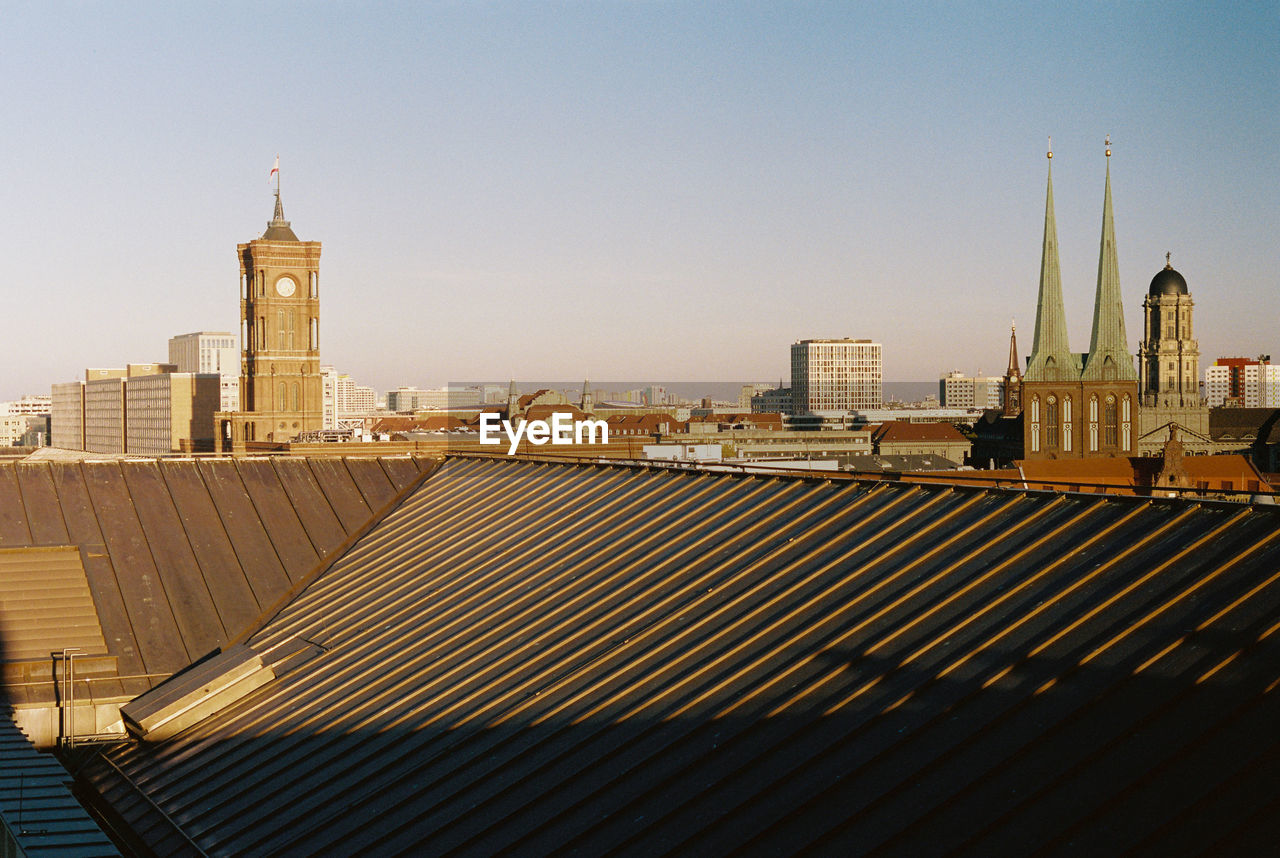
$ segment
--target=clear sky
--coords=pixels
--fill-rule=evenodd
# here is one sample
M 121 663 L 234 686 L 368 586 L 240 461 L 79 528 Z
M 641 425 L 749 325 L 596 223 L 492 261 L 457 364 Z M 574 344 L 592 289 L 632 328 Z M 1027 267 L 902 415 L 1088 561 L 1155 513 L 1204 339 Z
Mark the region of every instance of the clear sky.
M 1130 345 L 1136 352 L 1144 291 L 1169 250 L 1192 290 L 1203 366 L 1222 354 L 1280 353 L 1280 170 L 1280 3 L 1216 3 L 532 2 L 383 3 L 0 3 L 0 89 L 5 119 L 0 137 L 1 399 L 80 377 L 84 368 L 165 359 L 172 334 L 238 328 L 236 244 L 260 236 L 272 211 L 269 167 L 279 153 L 285 211 L 300 239 L 322 241 L 322 359 L 378 388 L 483 378 L 774 380 L 788 372 L 788 344 L 805 337 L 868 337 L 884 343 L 885 380 L 929 380 L 952 368 L 998 374 L 1005 367 L 1009 319 L 1017 319 L 1022 354 L 1031 348 L 1043 221 L 1046 135 L 1053 134 L 1055 198 L 1072 349 L 1087 351 L 1101 224 L 1105 135 L 1110 133 L 1117 239 Z

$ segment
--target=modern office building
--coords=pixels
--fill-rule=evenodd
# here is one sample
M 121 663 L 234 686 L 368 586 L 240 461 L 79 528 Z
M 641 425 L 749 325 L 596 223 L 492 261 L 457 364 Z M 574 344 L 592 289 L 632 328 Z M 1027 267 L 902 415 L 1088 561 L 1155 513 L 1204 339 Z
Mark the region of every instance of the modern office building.
M 879 408 L 882 404 L 882 344 L 863 339 L 808 339 L 791 345 L 792 408 L 797 412 L 845 411 Z
M 1280 407 L 1280 365 L 1271 364 L 1269 355 L 1260 355 L 1255 359 L 1240 357 L 1220 357 L 1205 371 L 1205 381 L 1207 404 L 1211 407 Z
M 214 425 L 213 415 L 221 409 L 221 375 L 217 373 L 190 373 L 174 372 L 127 378 L 124 385 L 126 414 L 125 452 L 134 455 L 160 456 L 178 452 L 212 449 Z
M 335 429 L 346 428 L 343 423 L 357 418 L 361 420 L 377 411 L 377 395 L 372 387 L 359 385 L 348 374 L 340 373 L 332 366 L 321 366 L 322 390 L 322 412 L 324 429 Z
M 85 382 L 79 381 L 53 384 L 51 390 L 51 427 L 50 442 L 51 446 L 72 450 L 84 450 L 84 394 Z
M 87 369 L 85 381 L 57 384 L 52 387 L 51 445 L 60 448 L 107 454 L 152 455 L 213 450 L 215 415 L 221 407 L 218 373 L 176 373 L 172 364 L 150 363 L 110 369 Z
M 939 382 L 939 398 L 941 406 L 947 408 L 968 408 L 991 409 L 1001 408 L 1003 397 L 1003 378 L 993 376 L 967 376 L 958 369 L 940 377 Z
M 220 375 L 220 411 L 229 412 L 239 410 L 239 389 L 240 355 L 234 335 L 229 332 L 195 332 L 174 337 L 169 340 L 169 362 L 175 365 L 179 373 L 216 373 Z
M 386 411 L 404 413 L 427 410 L 447 410 L 453 408 L 475 408 L 482 404 L 484 393 L 482 389 L 477 387 L 446 387 L 424 390 L 411 387 L 401 387 L 386 394 Z
M 23 415 L 38 415 L 50 413 L 52 401 L 51 395 L 29 394 L 18 399 L 0 403 L 0 414 Z

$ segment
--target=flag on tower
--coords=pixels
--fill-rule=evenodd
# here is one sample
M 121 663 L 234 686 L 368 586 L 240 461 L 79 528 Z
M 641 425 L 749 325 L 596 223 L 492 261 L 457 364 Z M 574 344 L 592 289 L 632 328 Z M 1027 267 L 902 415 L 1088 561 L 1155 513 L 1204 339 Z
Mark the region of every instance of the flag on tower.
M 273 177 L 277 175 L 279 171 L 279 156 L 277 155 L 272 169 L 271 170 L 269 176 L 269 180 Z

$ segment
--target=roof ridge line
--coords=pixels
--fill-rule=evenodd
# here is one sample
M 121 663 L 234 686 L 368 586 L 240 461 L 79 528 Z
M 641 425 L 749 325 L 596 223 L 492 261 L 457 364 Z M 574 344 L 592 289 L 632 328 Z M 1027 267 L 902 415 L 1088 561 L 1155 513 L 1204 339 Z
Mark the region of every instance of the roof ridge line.
M 406 486 L 359 527 L 350 533 L 343 541 L 324 557 L 274 602 L 262 611 L 244 631 L 228 641 L 223 650 L 241 644 L 246 644 L 251 637 L 261 631 L 273 620 L 302 592 L 326 572 L 351 550 L 358 541 L 362 539 L 409 498 L 427 479 L 439 469 L 441 462 L 436 460 L 416 475 Z

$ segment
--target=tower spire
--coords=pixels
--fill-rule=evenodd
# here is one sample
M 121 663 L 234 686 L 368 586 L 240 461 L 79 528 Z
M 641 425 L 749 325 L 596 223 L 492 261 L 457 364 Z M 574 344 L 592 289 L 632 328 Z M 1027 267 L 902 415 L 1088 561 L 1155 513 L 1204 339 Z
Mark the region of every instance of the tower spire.
M 268 222 L 267 228 L 262 237 L 264 239 L 282 241 L 300 241 L 291 229 L 290 222 L 285 219 L 283 209 L 280 188 L 279 156 L 277 155 L 269 177 L 275 180 L 274 196 L 275 200 L 272 220 Z
M 1123 307 L 1119 278 L 1109 166 L 1111 152 L 1109 134 L 1106 139 L 1106 155 L 1107 159 L 1102 230 L 1090 349 L 1085 361 L 1082 379 L 1089 380 L 1137 381 L 1137 376 L 1128 347 L 1124 324 Z
M 1022 375 L 1017 353 L 1016 334 L 1016 327 L 1011 319 L 1010 353 L 1008 365 L 1003 381 L 1002 409 L 1005 417 L 1016 417 L 1022 412 L 1022 402 L 1021 389 Z
M 1006 376 L 1021 375 L 1020 362 L 1017 355 L 1016 332 L 1016 324 L 1011 320 L 1011 331 L 1010 350 Z
M 1046 155 L 1049 160 L 1041 270 L 1032 352 L 1024 379 L 1028 381 L 1046 381 L 1065 380 L 1078 374 L 1079 367 L 1069 348 L 1063 301 L 1054 209 L 1051 160 L 1053 156 L 1051 147 Z

